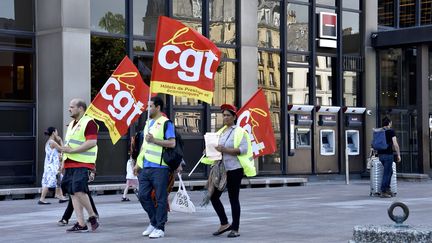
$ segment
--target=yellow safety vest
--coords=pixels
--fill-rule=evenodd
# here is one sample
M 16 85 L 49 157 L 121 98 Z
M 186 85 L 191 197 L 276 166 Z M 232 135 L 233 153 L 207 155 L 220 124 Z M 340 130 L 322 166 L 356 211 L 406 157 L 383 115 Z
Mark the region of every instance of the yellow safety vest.
M 155 164 L 160 165 L 163 147 L 152 143 L 148 143 L 145 138 L 145 134 L 152 133 L 153 137 L 157 139 L 164 140 L 164 123 L 169 119 L 161 115 L 149 129 L 149 119 L 146 123 L 143 134 L 144 137 L 142 146 L 141 147 L 140 152 L 137 158 L 137 165 L 141 168 L 143 168 L 143 163 L 144 159 L 150 162 Z M 162 165 L 168 166 L 163 159 L 162 160 Z
M 78 123 L 73 127 L 74 121 L 71 121 L 67 129 L 65 139 L 65 143 L 72 148 L 75 148 L 81 145 L 86 141 L 85 132 L 86 127 L 89 121 L 93 121 L 93 119 L 85 115 L 78 121 Z M 64 159 L 68 158 L 68 159 L 83 163 L 94 164 L 97 158 L 98 145 L 97 145 L 84 152 L 76 153 L 64 153 Z
M 247 145 L 248 145 L 247 153 L 238 155 L 237 157 L 244 171 L 244 173 L 247 177 L 251 177 L 256 175 L 256 170 L 254 164 L 254 158 L 253 160 L 251 141 L 247 132 L 247 131 L 242 128 L 238 126 L 235 128 L 234 135 L 234 148 L 238 148 L 240 145 L 241 141 L 244 136 L 246 136 Z M 201 161 L 202 163 L 212 165 L 215 161 L 212 160 L 206 157 L 204 157 Z M 228 127 L 226 126 L 223 127 L 216 132 L 220 134 Z

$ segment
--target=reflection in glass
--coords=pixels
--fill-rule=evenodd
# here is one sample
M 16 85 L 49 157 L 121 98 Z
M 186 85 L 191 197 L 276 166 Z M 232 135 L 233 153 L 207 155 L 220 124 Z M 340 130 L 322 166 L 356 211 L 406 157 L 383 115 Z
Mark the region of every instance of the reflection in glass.
M 215 74 L 215 82 L 214 95 L 212 105 L 219 106 L 225 103 L 231 104 L 235 104 L 236 84 L 236 63 L 230 62 L 222 62 L 221 65 L 222 65 Z
M 432 24 L 432 0 L 421 0 L 421 25 L 427 25 Z
M 349 12 L 344 11 L 343 13 L 342 24 L 343 46 L 343 53 L 346 54 L 351 54 L 356 53 L 354 54 L 360 53 L 360 47 L 361 39 L 359 31 L 360 27 L 359 25 L 360 21 L 360 15 L 359 13 Z
M 234 48 L 223 48 L 219 47 L 219 49 L 222 53 L 222 57 L 228 59 L 236 59 L 236 52 Z
M 223 114 L 219 111 L 217 112 L 213 112 L 211 113 L 210 132 L 216 132 L 221 128 L 223 127 Z
M 134 56 L 133 62 L 139 71 L 142 78 L 145 83 L 149 86 L 150 86 L 151 73 L 153 58 L 152 56 Z
M 92 36 L 91 39 L 91 99 L 93 99 L 110 76 L 120 62 L 126 54 L 126 49 L 125 40 L 121 38 L 112 38 Z
M 416 0 L 400 0 L 400 9 L 399 7 L 400 13 L 400 21 L 399 26 L 402 27 L 407 27 L 414 26 L 415 24 L 415 16 L 416 8 L 415 4 Z
M 173 7 L 173 16 L 175 19 L 179 19 L 182 23 L 191 28 L 195 29 L 197 32 L 202 33 L 202 1 L 200 0 L 174 0 L 172 1 Z
M 308 51 L 309 39 L 309 33 L 308 28 L 309 24 L 308 5 L 301 5 L 288 3 L 287 10 L 287 20 L 288 18 L 287 25 L 287 46 L 288 50 L 303 51 Z
M 390 48 L 379 52 L 380 64 L 380 89 L 379 91 L 380 95 L 379 99 L 381 107 L 404 107 L 417 104 L 416 101 L 417 94 L 416 83 L 416 48 L 408 47 L 410 48 Z
M 200 112 L 186 111 L 176 111 L 175 114 L 175 125 L 176 131 L 183 134 L 200 133 L 201 133 L 202 121 Z
M 155 38 L 157 27 L 158 17 L 165 14 L 165 1 L 155 0 L 133 0 L 133 35 L 152 37 L 154 40 Z
M 331 6 L 335 6 L 335 0 L 316 0 L 316 4 L 325 5 Z
M 210 2 L 210 40 L 216 43 L 232 44 L 236 44 L 236 17 L 235 15 L 236 11 L 236 7 L 235 0 L 214 0 Z
M 0 0 L 0 29 L 16 30 L 29 31 L 34 31 L 34 22 L 33 18 L 34 18 L 33 0 Z
M 25 53 L 11 52 L 7 51 L 3 52 L 3 50 L 0 54 L 0 101 L 32 101 L 33 99 L 34 84 L 33 83 L 33 54 Z
M 394 25 L 394 0 L 381 0 L 379 1 L 378 2 L 378 25 L 385 26 L 393 27 Z
M 358 82 L 360 75 L 361 74 L 356 72 L 350 71 L 345 71 L 343 74 L 343 81 L 344 89 L 343 98 L 344 102 L 343 105 L 346 106 L 357 106 L 357 90 Z
M 150 41 L 134 40 L 133 43 L 133 48 L 135 52 L 154 52 L 155 45 L 155 41 Z
M 343 0 L 343 8 L 346 8 L 358 10 L 360 9 L 360 1 L 362 0 Z
M 316 83 L 316 98 L 320 97 L 320 105 L 330 105 L 332 104 L 328 102 L 332 96 L 332 91 L 328 89 L 328 85 L 322 85 L 322 80 L 329 80 L 328 76 L 335 76 L 333 75 L 332 74 L 332 65 L 334 65 L 334 62 L 335 58 L 324 56 L 317 56 L 317 65 L 315 77 Z
M 291 88 L 288 88 L 288 96 L 293 98 L 290 98 L 291 101 L 290 104 L 308 104 L 308 98 L 305 97 L 309 94 L 308 81 L 308 74 L 309 68 L 307 67 L 288 67 L 288 75 L 289 73 L 288 79 L 292 81 Z
M 4 47 L 15 48 L 15 47 L 20 48 L 32 48 L 33 44 L 32 38 L 19 37 L 11 36 L 1 36 L 0 34 L 0 46 Z
M 296 54 L 289 53 L 287 57 L 288 63 L 289 64 L 295 64 L 308 65 L 309 60 L 309 56 L 308 55 Z
M 125 34 L 125 1 L 111 0 L 91 0 L 91 31 L 110 33 L 117 34 Z
M 259 2 L 258 11 L 258 47 L 276 48 L 280 48 L 280 29 L 279 31 L 280 23 L 280 1 L 264 0 Z

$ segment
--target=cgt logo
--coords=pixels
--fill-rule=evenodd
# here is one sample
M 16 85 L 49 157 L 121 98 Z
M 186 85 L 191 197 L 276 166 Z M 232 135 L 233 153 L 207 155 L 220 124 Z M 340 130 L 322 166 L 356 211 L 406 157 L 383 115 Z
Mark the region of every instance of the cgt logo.
M 255 134 L 254 130 L 259 128 L 260 124 L 254 117 L 253 114 L 255 113 L 263 117 L 267 117 L 268 115 L 265 111 L 259 108 L 250 108 L 241 113 L 238 119 L 238 124 L 247 131 L 250 137 L 252 146 L 252 150 L 255 156 L 259 155 L 261 150 L 265 149 L 265 145 L 264 142 L 262 142 L 258 141 L 257 137 Z
M 163 43 L 164 46 L 161 48 L 158 54 L 158 62 L 164 69 L 171 70 L 178 69 L 177 75 L 180 80 L 187 82 L 195 82 L 199 81 L 202 67 L 204 65 L 203 75 L 211 80 L 214 74 L 211 70 L 213 63 L 218 61 L 218 57 L 210 50 L 200 50 L 195 47 L 195 42 L 191 40 L 177 42 L 176 40 L 181 36 L 185 34 L 190 30 L 186 27 L 184 27 L 176 32 L 171 39 Z M 183 45 L 190 48 L 182 51 L 177 45 Z
M 112 75 L 105 84 L 100 91 L 101 96 L 106 100 L 111 102 L 107 108 L 112 117 L 120 121 L 132 110 L 132 112 L 127 119 L 127 125 L 129 126 L 134 117 L 142 113 L 143 103 L 140 101 L 137 102 L 133 94 L 134 89 L 135 91 L 135 86 L 122 81 L 122 78 L 132 78 L 138 75 L 136 72 L 128 72 L 122 74 Z M 126 86 L 127 91 L 121 89 L 121 83 Z

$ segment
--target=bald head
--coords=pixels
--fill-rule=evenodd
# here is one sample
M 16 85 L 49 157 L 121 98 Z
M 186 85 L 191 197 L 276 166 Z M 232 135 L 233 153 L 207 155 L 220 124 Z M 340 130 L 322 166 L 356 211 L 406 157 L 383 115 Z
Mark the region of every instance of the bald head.
M 81 118 L 84 114 L 87 108 L 86 102 L 82 99 L 78 98 L 75 98 L 70 101 L 69 108 L 70 116 L 75 119 L 77 120 Z

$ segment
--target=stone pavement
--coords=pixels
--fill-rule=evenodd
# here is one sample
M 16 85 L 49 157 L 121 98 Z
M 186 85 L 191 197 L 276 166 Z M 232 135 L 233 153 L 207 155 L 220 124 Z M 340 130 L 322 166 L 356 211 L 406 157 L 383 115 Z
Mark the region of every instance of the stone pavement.
M 115 242 L 119 241 L 130 242 L 158 241 L 169 242 L 347 242 L 352 238 L 354 225 L 377 224 L 392 224 L 387 215 L 387 209 L 394 200 L 403 201 L 410 209 L 410 214 L 406 224 L 432 226 L 432 182 L 399 182 L 397 197 L 389 199 L 369 197 L 369 180 L 356 180 L 345 186 L 344 181 L 318 182 L 309 183 L 304 186 L 290 187 L 250 188 L 241 190 L 240 196 L 242 211 L 240 230 L 241 236 L 233 239 L 226 238 L 227 234 L 215 237 L 210 234 L 218 228 L 218 219 L 211 205 L 205 208 L 198 207 L 204 192 L 196 191 L 189 192 L 197 207 L 197 212 L 193 214 L 169 212 L 169 221 L 166 226 L 166 237 L 153 240 L 140 235 L 148 223 L 147 217 L 134 195 L 130 194 L 131 202 L 120 202 L 121 194 L 95 196 L 96 205 L 99 211 L 101 227 L 95 233 L 65 233 L 65 227 L 56 226 L 67 204 L 58 204 L 55 199 L 47 199 L 54 203 L 50 205 L 37 205 L 37 199 L 27 200 L 10 200 L 0 201 L 0 238 L 2 242 L 57 242 Z M 226 192 L 222 197 L 230 220 L 231 219 Z

